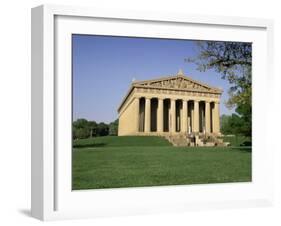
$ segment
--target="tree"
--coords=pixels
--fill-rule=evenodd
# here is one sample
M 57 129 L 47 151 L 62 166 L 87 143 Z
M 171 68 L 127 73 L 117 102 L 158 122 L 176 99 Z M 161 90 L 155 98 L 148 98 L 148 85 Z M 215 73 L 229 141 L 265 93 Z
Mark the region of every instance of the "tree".
M 85 119 L 77 119 L 77 120 L 73 122 L 73 139 L 79 139 L 88 138 L 90 135 L 90 130 L 88 125 L 88 121 Z
M 115 121 L 110 123 L 109 126 L 109 135 L 113 136 L 117 136 L 118 134 L 118 119 L 116 120 Z
M 203 71 L 212 69 L 221 74 L 222 79 L 226 79 L 232 85 L 228 91 L 230 97 L 226 103 L 229 108 L 236 107 L 235 111 L 241 116 L 241 120 L 245 122 L 243 130 L 245 134 L 250 135 L 251 129 L 251 122 L 252 106 L 251 99 L 252 93 L 251 89 L 252 83 L 252 47 L 251 43 L 241 42 L 231 42 L 209 41 L 198 41 L 199 53 L 196 57 L 186 59 L 187 62 L 191 62 L 196 64 L 198 70 Z
M 102 122 L 98 124 L 97 127 L 97 135 L 102 136 L 107 136 L 109 133 L 109 129 L 108 125 Z
M 98 123 L 95 121 L 89 121 L 85 119 L 77 119 L 77 120 L 73 122 L 73 139 L 78 139 L 91 138 L 97 136 L 117 135 L 118 129 L 118 120 L 113 121 L 109 124 L 103 123 L 105 122 Z
M 237 106 L 236 111 L 240 116 L 241 114 L 241 122 L 242 120 L 241 128 L 240 132 L 246 136 L 251 136 L 252 132 L 252 127 L 251 112 L 252 110 L 251 105 L 247 104 L 241 104 Z
M 221 128 L 220 129 L 223 135 L 224 134 L 233 134 L 232 129 L 230 125 L 230 121 L 231 117 L 230 115 L 222 115 L 220 119 Z
M 82 128 L 78 128 L 74 130 L 74 133 L 75 139 L 84 139 L 89 137 L 89 130 Z
M 96 122 L 94 121 L 88 121 L 88 127 L 90 131 L 90 137 L 94 137 L 97 136 L 97 132 L 98 126 Z
M 73 122 L 73 126 L 76 128 L 86 128 L 88 124 L 88 121 L 86 119 L 80 118 L 81 119 L 77 119 L 77 120 Z
M 241 127 L 243 123 L 243 122 L 242 118 L 238 115 L 237 114 L 234 114 L 230 115 L 222 115 L 221 118 L 221 132 L 224 134 L 231 134 L 238 135 L 242 133 Z

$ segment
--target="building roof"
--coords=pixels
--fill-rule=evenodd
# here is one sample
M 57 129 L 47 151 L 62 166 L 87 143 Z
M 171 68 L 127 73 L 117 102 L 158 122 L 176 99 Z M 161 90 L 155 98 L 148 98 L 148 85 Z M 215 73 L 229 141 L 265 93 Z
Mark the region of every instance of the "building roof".
M 202 82 L 193 79 L 189 77 L 185 76 L 182 70 L 179 70 L 179 71 L 176 75 L 166 76 L 154 79 L 149 80 L 137 81 L 133 82 L 129 90 L 123 99 L 118 109 L 118 111 L 119 111 L 134 88 L 138 87 L 139 88 L 150 88 L 163 89 L 170 90 L 187 91 L 191 91 L 209 93 L 221 94 L 222 93 L 222 89 L 210 86 Z

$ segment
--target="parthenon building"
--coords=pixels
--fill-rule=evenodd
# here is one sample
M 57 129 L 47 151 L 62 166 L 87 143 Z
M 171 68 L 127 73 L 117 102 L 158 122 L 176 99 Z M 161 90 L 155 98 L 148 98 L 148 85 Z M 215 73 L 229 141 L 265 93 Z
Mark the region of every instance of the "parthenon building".
M 128 92 L 122 101 L 118 109 L 119 119 L 118 136 L 131 135 L 155 135 L 178 134 L 182 133 L 189 134 L 209 134 L 218 135 L 220 132 L 220 118 L 219 107 L 222 90 L 208 85 L 185 76 L 181 70 L 176 75 L 157 79 L 133 82 Z

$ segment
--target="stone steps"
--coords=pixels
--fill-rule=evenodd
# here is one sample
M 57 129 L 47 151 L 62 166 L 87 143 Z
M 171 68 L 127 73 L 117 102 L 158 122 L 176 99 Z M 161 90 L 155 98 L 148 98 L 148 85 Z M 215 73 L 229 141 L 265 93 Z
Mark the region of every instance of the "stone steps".
M 187 135 L 167 135 L 166 138 L 169 142 L 173 144 L 173 146 L 189 146 L 190 142 L 190 140 L 185 136 Z
M 165 136 L 165 138 L 174 146 L 198 146 L 203 147 L 222 146 L 227 146 L 230 144 L 228 143 L 224 143 L 222 139 L 215 137 L 217 136 L 212 135 L 204 136 L 206 135 L 198 134 L 190 134 L 192 135 L 184 134 L 170 134 Z

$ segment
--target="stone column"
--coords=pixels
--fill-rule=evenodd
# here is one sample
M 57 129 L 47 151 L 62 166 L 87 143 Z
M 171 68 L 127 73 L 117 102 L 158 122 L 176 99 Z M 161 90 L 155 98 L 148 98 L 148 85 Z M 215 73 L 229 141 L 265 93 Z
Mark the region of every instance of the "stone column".
M 164 111 L 163 104 L 163 100 L 162 98 L 158 98 L 158 102 L 157 115 L 157 132 L 161 133 L 162 131 L 163 133 L 163 117 Z
M 214 109 L 213 113 L 214 111 L 213 118 L 213 131 L 214 133 L 219 134 L 220 132 L 220 119 L 219 106 L 219 102 L 214 102 Z
M 174 99 L 169 100 L 171 101 L 171 130 L 169 130 L 173 133 L 177 132 L 176 131 L 176 100 Z
M 210 127 L 210 121 L 211 117 L 210 112 L 210 103 L 209 101 L 205 101 L 205 127 L 206 133 L 210 133 L 211 132 Z
M 191 110 L 191 132 L 194 132 L 194 104 Z
M 199 132 L 199 102 L 196 100 L 194 100 L 194 123 L 193 132 Z
M 146 97 L 145 100 L 145 125 L 144 132 L 151 132 L 151 99 Z
M 182 128 L 183 124 L 183 119 L 182 121 L 183 115 L 183 111 L 182 107 L 183 109 L 182 103 L 181 103 L 179 111 L 179 132 L 182 132 L 183 130 L 183 126 Z
M 188 115 L 187 113 L 188 109 L 187 104 L 187 100 L 183 100 L 182 105 L 183 103 L 182 110 L 182 120 L 181 120 L 182 122 L 181 131 L 185 133 L 186 133 L 188 129 L 187 127 Z
M 139 97 L 135 97 L 135 101 L 136 117 L 136 127 L 135 131 L 138 132 L 140 131 L 140 119 L 139 114 L 140 116 L 140 99 Z

